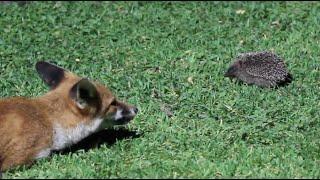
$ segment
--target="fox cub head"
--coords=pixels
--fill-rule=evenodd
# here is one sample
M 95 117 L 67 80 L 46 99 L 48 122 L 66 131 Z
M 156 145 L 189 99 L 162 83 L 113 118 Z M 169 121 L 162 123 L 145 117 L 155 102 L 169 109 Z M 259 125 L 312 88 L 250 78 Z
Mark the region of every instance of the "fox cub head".
M 116 98 L 109 89 L 98 82 L 90 81 L 86 78 L 82 78 L 62 68 L 49 63 L 47 62 L 41 61 L 36 63 L 36 70 L 42 79 L 50 88 L 48 95 L 54 95 L 65 102 L 72 113 L 76 114 L 78 121 L 83 121 L 80 123 L 90 123 L 87 121 L 93 121 L 98 119 L 102 120 L 99 128 L 109 127 L 115 125 L 123 125 L 127 123 L 135 117 L 138 111 L 136 107 L 123 103 Z

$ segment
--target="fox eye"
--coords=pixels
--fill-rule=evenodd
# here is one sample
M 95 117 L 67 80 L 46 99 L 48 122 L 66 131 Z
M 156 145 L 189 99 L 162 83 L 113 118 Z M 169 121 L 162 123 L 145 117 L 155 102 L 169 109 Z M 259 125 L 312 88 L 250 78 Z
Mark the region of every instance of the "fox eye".
M 115 106 L 116 106 L 117 103 L 116 100 L 113 100 L 110 105 Z

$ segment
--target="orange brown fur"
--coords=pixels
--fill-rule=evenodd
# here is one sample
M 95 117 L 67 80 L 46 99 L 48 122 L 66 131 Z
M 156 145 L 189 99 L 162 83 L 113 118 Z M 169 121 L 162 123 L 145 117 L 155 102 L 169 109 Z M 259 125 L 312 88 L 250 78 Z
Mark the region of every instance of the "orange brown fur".
M 77 105 L 77 102 L 71 95 L 72 88 L 82 79 L 71 72 L 63 71 L 63 79 L 59 81 L 58 85 L 54 84 L 53 88 L 47 93 L 42 96 L 31 98 L 17 97 L 0 100 L 0 170 L 6 170 L 21 165 L 30 165 L 42 151 L 47 149 L 52 150 L 55 139 L 54 133 L 59 133 L 54 130 L 55 125 L 57 125 L 67 132 L 79 133 L 80 138 L 82 132 L 73 132 L 72 129 L 83 123 L 84 130 L 92 122 L 96 118 L 102 118 L 106 121 L 110 121 L 110 124 L 117 119 L 114 116 L 120 108 L 122 113 L 126 110 L 135 113 L 126 116 L 130 121 L 138 110 L 135 107 L 122 103 L 116 99 L 110 90 L 97 82 L 93 82 L 96 92 L 94 98 L 88 98 L 84 97 L 85 102 L 84 107 Z M 100 130 L 100 124 L 98 128 L 92 129 L 96 131 Z M 47 82 L 46 76 L 41 77 Z M 51 75 L 48 75 L 49 78 L 55 78 Z M 45 67 L 50 66 L 49 64 L 44 64 Z M 48 73 L 46 69 L 43 73 Z M 56 73 L 56 69 L 52 70 Z

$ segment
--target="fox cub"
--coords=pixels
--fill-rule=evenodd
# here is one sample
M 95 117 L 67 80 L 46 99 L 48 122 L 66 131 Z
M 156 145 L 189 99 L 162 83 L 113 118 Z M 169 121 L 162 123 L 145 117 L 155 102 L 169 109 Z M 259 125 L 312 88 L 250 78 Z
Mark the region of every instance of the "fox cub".
M 34 160 L 49 156 L 53 150 L 61 150 L 78 142 L 94 132 L 116 125 L 123 125 L 127 123 L 135 117 L 138 111 L 136 107 L 124 103 L 118 100 L 109 89 L 97 82 L 92 82 L 85 78 L 82 78 L 68 71 L 47 62 L 41 61 L 36 63 L 36 69 L 39 75 L 46 84 L 50 87 L 50 91 L 42 96 L 33 98 L 16 97 L 0 100 L 0 172 L 13 168 L 20 165 L 31 165 Z

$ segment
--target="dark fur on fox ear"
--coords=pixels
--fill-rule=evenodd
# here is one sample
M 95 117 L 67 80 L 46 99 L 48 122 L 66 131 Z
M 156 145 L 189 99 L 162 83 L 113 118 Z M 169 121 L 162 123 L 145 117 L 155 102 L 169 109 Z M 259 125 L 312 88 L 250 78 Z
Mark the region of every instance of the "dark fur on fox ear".
M 63 79 L 64 77 L 64 69 L 50 63 L 44 61 L 40 61 L 36 63 L 36 69 L 39 75 L 44 82 L 52 89 L 56 88 Z
M 96 88 L 88 79 L 84 78 L 83 78 L 72 87 L 70 91 L 70 97 L 75 100 L 76 103 L 79 108 L 82 109 L 86 108 L 89 105 L 99 105 L 95 103 L 99 103 L 99 96 L 98 92 Z

